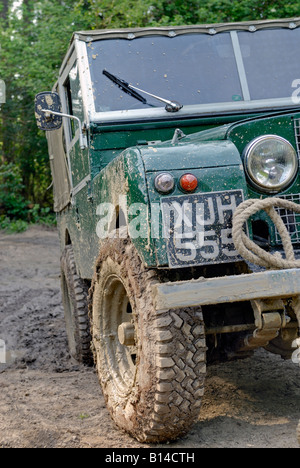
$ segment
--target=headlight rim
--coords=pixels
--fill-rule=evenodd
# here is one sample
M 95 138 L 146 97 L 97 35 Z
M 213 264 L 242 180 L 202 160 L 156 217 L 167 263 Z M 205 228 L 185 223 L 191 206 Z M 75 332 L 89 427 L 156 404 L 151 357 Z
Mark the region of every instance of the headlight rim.
M 273 194 L 278 193 L 282 191 L 292 184 L 297 174 L 299 167 L 299 162 L 297 152 L 291 143 L 286 139 L 278 135 L 272 134 L 268 134 L 266 135 L 262 135 L 253 139 L 246 147 L 243 154 L 244 164 L 245 170 L 249 180 L 253 187 L 259 191 L 264 193 Z M 280 141 L 286 144 L 293 150 L 294 156 L 294 167 L 293 171 L 288 179 L 284 182 L 279 185 L 272 187 L 268 187 L 259 183 L 252 173 L 252 172 L 249 168 L 249 158 L 254 147 L 259 143 L 266 140 L 271 140 L 271 139 L 275 140 Z

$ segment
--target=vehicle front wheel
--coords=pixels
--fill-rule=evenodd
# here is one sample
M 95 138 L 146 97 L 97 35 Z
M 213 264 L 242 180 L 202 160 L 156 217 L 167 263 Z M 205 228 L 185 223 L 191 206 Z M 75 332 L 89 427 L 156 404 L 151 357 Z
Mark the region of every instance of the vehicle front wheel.
M 185 434 L 198 419 L 203 394 L 206 371 L 206 346 L 202 313 L 201 309 L 188 308 L 177 310 L 156 311 L 152 302 L 152 286 L 158 279 L 155 271 L 146 269 L 143 265 L 132 243 L 126 239 L 110 239 L 102 246 L 90 292 L 90 303 L 92 319 L 92 335 L 94 354 L 99 378 L 108 408 L 114 421 L 121 429 L 125 430 L 141 442 L 161 442 L 175 439 Z

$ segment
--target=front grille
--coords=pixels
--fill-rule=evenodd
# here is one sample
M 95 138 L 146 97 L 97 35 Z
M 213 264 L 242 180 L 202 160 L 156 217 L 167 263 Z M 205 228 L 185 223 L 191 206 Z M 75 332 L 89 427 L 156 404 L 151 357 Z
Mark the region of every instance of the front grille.
M 292 244 L 300 244 L 300 214 L 295 213 L 289 210 L 282 208 L 275 208 L 280 215 L 291 237 Z M 294 119 L 294 125 L 295 137 L 297 148 L 298 158 L 300 162 L 300 118 L 297 119 Z M 282 199 L 291 201 L 297 204 L 300 204 L 300 194 L 295 194 L 289 195 L 280 196 Z M 275 235 L 276 243 L 282 243 L 281 239 L 278 232 L 275 227 Z
M 276 211 L 278 212 L 282 219 L 291 237 L 292 244 L 300 244 L 300 214 L 295 213 L 292 211 L 283 208 L 275 207 Z M 280 198 L 291 201 L 297 204 L 300 204 L 300 194 L 295 194 L 289 195 L 280 196 Z M 275 235 L 276 243 L 282 243 L 281 238 L 276 228 L 275 229 Z
M 298 158 L 299 160 L 300 158 L 300 119 L 295 119 L 294 122 L 295 137 L 297 146 Z

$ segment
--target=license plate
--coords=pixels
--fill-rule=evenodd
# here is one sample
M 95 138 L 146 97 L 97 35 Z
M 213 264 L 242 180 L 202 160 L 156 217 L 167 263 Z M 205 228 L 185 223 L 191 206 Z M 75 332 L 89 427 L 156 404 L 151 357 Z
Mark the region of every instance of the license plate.
M 232 220 L 233 214 L 238 205 L 243 202 L 243 193 L 240 189 L 231 191 L 206 193 L 174 197 L 169 197 L 162 200 L 162 208 L 164 235 L 166 239 L 169 267 L 173 268 L 234 262 L 242 260 L 235 248 L 232 238 Z

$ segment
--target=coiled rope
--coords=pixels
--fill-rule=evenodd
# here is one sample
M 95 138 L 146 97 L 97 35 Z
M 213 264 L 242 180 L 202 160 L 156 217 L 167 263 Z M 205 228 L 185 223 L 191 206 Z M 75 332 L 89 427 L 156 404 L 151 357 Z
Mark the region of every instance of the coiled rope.
M 235 247 L 239 254 L 246 260 L 254 264 L 270 269 L 285 269 L 300 268 L 300 260 L 296 260 L 290 235 L 280 215 L 275 209 L 275 207 L 282 208 L 300 214 L 300 205 L 290 201 L 277 198 L 268 198 L 263 200 L 250 199 L 240 204 L 234 213 L 233 218 L 233 230 L 232 234 Z M 262 210 L 265 211 L 274 223 L 281 238 L 286 258 L 283 258 L 279 252 L 272 254 L 264 250 L 252 241 L 246 234 L 244 229 L 249 218 L 257 212 Z M 292 298 L 291 304 L 297 317 L 300 330 L 300 295 Z M 300 338 L 293 343 L 293 347 L 300 347 Z
M 280 215 L 275 209 L 275 207 L 282 208 L 300 214 L 300 205 L 290 201 L 277 198 L 267 198 L 263 200 L 250 199 L 240 204 L 234 213 L 233 218 L 233 229 L 232 234 L 235 247 L 238 252 L 243 258 L 256 265 L 270 269 L 281 269 L 300 268 L 300 260 L 296 260 L 290 235 Z M 271 219 L 276 227 L 281 239 L 286 258 L 282 258 L 281 253 L 270 254 L 253 242 L 245 233 L 245 227 L 248 219 L 261 209 L 265 211 Z

